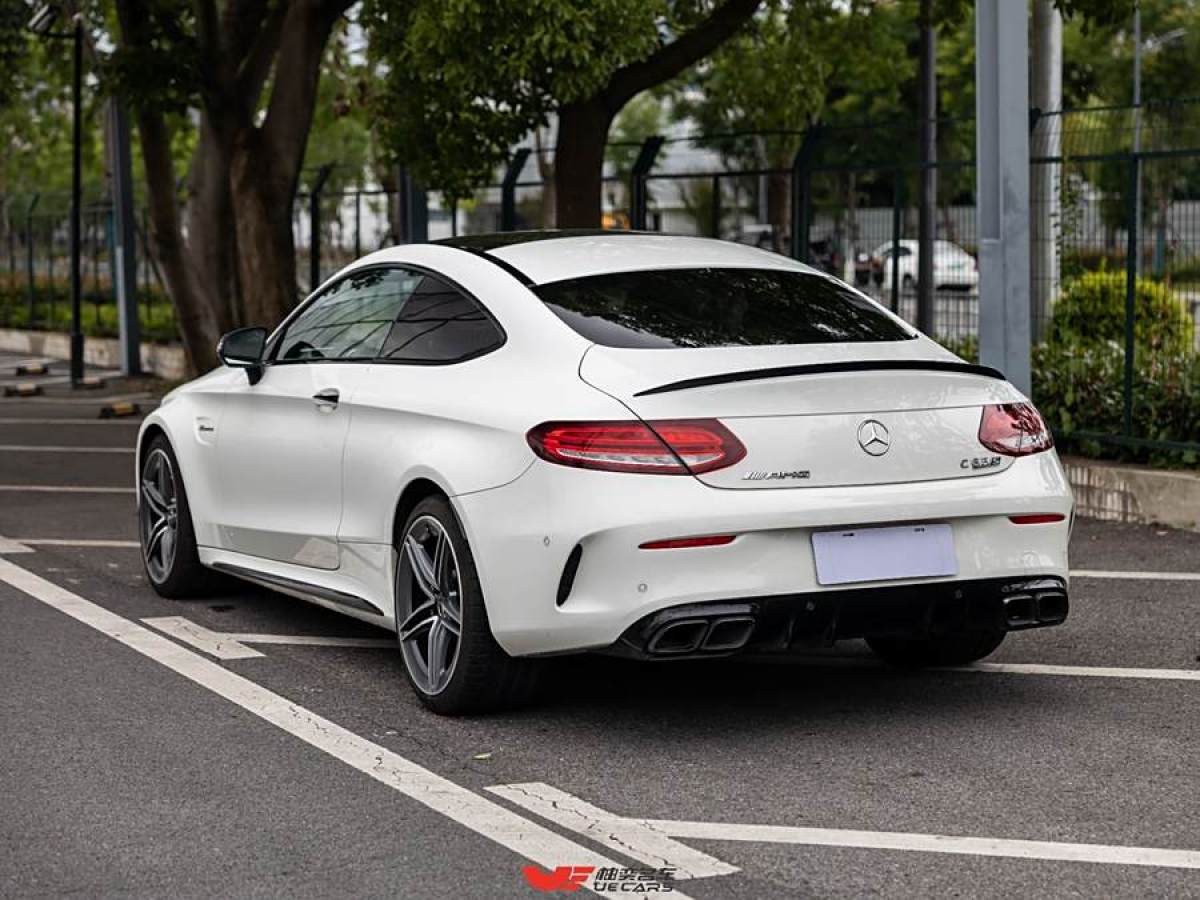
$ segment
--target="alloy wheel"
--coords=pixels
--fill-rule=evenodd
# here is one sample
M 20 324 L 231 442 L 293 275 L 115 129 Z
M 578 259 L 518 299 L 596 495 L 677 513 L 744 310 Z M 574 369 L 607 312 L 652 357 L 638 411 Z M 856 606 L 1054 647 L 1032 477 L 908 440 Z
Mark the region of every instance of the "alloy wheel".
M 433 516 L 423 515 L 412 522 L 402 542 L 397 597 L 407 601 L 400 612 L 404 617 L 397 630 L 400 646 L 409 674 L 420 689 L 430 695 L 440 693 L 450 681 L 458 658 L 462 626 L 462 591 L 458 563 L 452 542 L 444 526 Z
M 148 573 L 157 584 L 165 581 L 171 572 L 178 543 L 178 509 L 175 478 L 171 460 L 161 447 L 156 447 L 149 454 L 143 467 L 140 482 L 141 502 L 139 512 L 140 533 L 143 556 Z

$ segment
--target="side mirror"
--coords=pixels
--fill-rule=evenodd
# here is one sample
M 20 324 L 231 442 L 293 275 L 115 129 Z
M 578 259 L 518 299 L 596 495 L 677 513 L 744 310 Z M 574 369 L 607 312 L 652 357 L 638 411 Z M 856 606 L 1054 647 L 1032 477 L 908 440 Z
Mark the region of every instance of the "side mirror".
M 262 327 L 247 327 L 234 330 L 225 334 L 220 340 L 217 347 L 217 354 L 223 364 L 235 368 L 245 369 L 251 384 L 256 384 L 262 377 L 262 360 L 268 331 Z

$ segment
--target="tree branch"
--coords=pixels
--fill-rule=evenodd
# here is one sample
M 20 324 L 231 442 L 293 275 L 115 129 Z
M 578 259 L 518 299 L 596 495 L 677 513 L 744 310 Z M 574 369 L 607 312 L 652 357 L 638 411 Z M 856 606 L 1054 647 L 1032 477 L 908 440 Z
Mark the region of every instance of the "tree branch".
M 325 3 L 292 3 L 282 24 L 275 70 L 288 76 L 274 78 L 266 115 L 258 135 L 264 151 L 264 160 L 271 160 L 271 170 L 264 174 L 289 196 L 294 189 L 302 162 L 316 99 L 321 64 L 333 25 L 355 0 L 325 0 Z
M 702 22 L 670 43 L 663 46 L 646 59 L 627 65 L 615 72 L 602 92 L 603 99 L 614 113 L 640 92 L 670 79 L 711 53 L 750 19 L 761 5 L 761 0 L 726 0 Z

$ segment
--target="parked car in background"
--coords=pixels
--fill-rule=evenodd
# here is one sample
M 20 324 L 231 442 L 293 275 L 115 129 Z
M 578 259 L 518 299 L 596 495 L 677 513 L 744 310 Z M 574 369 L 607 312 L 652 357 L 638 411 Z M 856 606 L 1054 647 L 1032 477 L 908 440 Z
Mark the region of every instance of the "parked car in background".
M 933 251 L 934 289 L 976 291 L 978 286 L 978 268 L 975 258 L 965 250 L 952 242 L 944 240 L 935 240 Z M 893 272 L 892 255 L 898 243 L 898 257 L 895 275 L 904 290 L 915 289 L 918 279 L 918 240 L 905 239 L 897 242 L 890 241 L 880 245 L 871 255 L 875 268 L 875 281 L 884 291 L 892 287 Z

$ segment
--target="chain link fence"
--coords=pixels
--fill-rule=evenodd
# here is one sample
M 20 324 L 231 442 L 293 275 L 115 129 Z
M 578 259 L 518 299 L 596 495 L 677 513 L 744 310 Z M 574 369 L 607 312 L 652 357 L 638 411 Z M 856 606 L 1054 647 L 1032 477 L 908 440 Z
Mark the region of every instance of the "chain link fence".
M 1066 447 L 1090 453 L 1195 465 L 1200 457 L 1200 100 L 1031 114 L 1031 295 L 1035 396 Z M 932 335 L 965 357 L 977 355 L 979 314 L 973 121 L 948 119 L 938 122 L 937 207 L 933 215 L 932 287 L 925 293 L 920 285 L 917 201 L 922 173 L 915 121 L 824 126 L 801 131 L 650 138 L 643 145 L 611 144 L 602 187 L 603 226 L 720 237 L 791 255 L 849 281 L 912 323 L 917 322 L 920 297 L 928 296 Z M 553 151 L 530 148 L 519 151 L 497 182 L 452 203 L 434 191 L 416 191 L 417 222 L 402 191 L 378 187 L 302 190 L 293 210 L 299 297 L 357 257 L 412 237 L 429 239 L 554 225 Z M 66 197 L 47 195 L 6 196 L 0 221 L 0 327 L 67 328 L 68 235 Z M 84 326 L 93 334 L 116 334 L 115 298 L 110 270 L 113 214 L 105 197 L 92 196 L 84 207 Z M 175 334 L 174 313 L 148 247 L 144 214 L 137 221 L 138 293 L 146 338 L 169 341 Z M 325 176 L 306 180 L 320 187 Z

